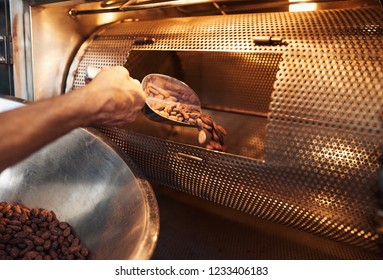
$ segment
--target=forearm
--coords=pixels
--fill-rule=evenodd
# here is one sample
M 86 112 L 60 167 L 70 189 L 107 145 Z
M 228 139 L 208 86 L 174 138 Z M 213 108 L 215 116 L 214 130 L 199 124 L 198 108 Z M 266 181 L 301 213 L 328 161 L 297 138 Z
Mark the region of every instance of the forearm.
M 87 125 L 90 121 L 92 115 L 88 110 L 84 110 L 84 105 L 81 101 L 82 95 L 75 96 L 76 92 L 71 94 L 37 102 L 23 107 L 0 114 L 0 171 L 11 165 L 12 165 L 23 159 L 42 147 L 77 127 Z
M 146 97 L 138 81 L 130 78 L 129 73 L 124 67 L 117 66 L 100 72 L 92 82 L 87 85 L 68 94 L 37 102 L 18 109 L 0 114 L 0 171 L 16 163 L 57 138 L 78 127 L 101 125 L 114 126 L 132 122 L 144 105 Z

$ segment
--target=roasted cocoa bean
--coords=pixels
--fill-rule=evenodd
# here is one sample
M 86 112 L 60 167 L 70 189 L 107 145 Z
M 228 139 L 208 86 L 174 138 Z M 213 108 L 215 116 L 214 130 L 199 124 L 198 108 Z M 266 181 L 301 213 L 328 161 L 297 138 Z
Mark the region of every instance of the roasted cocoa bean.
M 13 236 L 16 238 L 12 238 L 12 239 L 8 241 L 8 244 L 12 245 L 16 245 L 22 243 L 24 243 L 24 238 L 20 238 L 16 237 L 16 235 Z
M 46 220 L 47 216 L 47 215 L 49 211 L 45 209 L 41 209 L 39 214 L 39 218 L 43 220 L 44 221 Z
M 45 221 L 43 222 L 42 222 L 38 225 L 40 229 L 44 229 L 48 228 L 49 224 L 49 223 Z
M 84 255 L 82 256 L 87 257 L 89 253 L 88 249 L 85 247 L 84 246 L 81 250 L 81 255 Z
M 6 243 L 12 239 L 12 235 L 10 234 L 3 234 L 0 238 L 0 242 L 5 243 Z
M 62 230 L 56 227 L 54 228 L 52 228 L 50 229 L 52 234 L 54 235 L 61 236 L 62 234 Z
M 5 217 L 10 219 L 11 218 L 13 217 L 13 210 L 9 210 L 9 211 L 5 213 Z
M 48 238 L 53 241 L 54 241 L 58 239 L 58 236 L 53 234 L 50 234 L 52 235 Z
M 34 232 L 32 228 L 32 227 L 25 225 L 23 225 L 22 230 L 27 232 L 32 233 Z
M 58 220 L 52 220 L 49 225 L 50 230 L 51 229 L 54 228 L 58 226 L 59 222 Z
M 71 244 L 71 245 L 75 247 L 78 246 L 79 246 L 80 242 L 81 241 L 77 238 L 74 238 Z
M 15 213 L 21 214 L 22 213 L 20 205 L 16 204 L 17 205 L 13 205 L 13 209 Z
M 43 238 L 36 236 L 33 240 L 35 244 L 36 245 L 40 245 L 44 244 L 45 240 Z
M 4 233 L 6 228 L 3 224 L 0 224 L 0 233 Z
M 68 242 L 72 243 L 73 239 L 74 239 L 74 235 L 72 234 L 71 234 L 67 237 Z
M 55 249 L 54 250 L 53 248 L 49 250 L 49 255 L 50 255 L 52 259 L 57 259 L 58 257 L 58 255 Z
M 53 217 L 54 217 L 51 211 L 48 211 L 46 219 L 47 222 L 50 223 L 53 221 Z
M 43 220 L 39 218 L 33 218 L 32 217 L 31 222 L 37 224 L 35 225 L 40 225 L 38 224 L 42 223 Z
M 5 213 L 9 212 L 12 208 L 13 206 L 13 204 L 11 203 L 8 204 L 4 206 L 6 207 L 4 207 L 2 212 Z
M 9 252 L 9 254 L 12 258 L 16 259 L 19 255 L 20 253 L 20 249 L 19 249 L 16 247 L 12 247 Z
M 69 236 L 71 232 L 71 228 L 70 227 L 66 227 L 63 231 L 63 235 L 64 237 L 68 237 Z
M 17 220 L 10 220 L 8 223 L 8 225 L 17 226 L 21 226 L 21 222 Z
M 67 228 L 68 228 L 68 223 L 64 222 L 60 222 L 58 225 L 59 228 L 63 230 Z
M 25 243 L 20 243 L 16 245 L 18 248 L 22 250 L 26 248 L 27 247 Z
M 20 226 L 8 225 L 7 228 L 13 231 L 21 231 L 22 227 Z
M 47 239 L 49 239 L 52 234 L 50 230 L 49 232 L 48 230 L 44 232 L 43 232 L 40 237 L 46 240 Z
M 41 252 L 45 251 L 44 250 L 44 247 L 40 245 L 35 247 L 36 251 Z
M 20 221 L 23 225 L 28 219 L 28 218 L 27 214 L 23 213 L 20 215 Z
M 66 246 L 62 246 L 61 249 L 61 253 L 62 251 L 63 255 L 66 255 L 64 256 L 68 255 L 69 250 Z
M 80 252 L 81 249 L 80 246 L 73 246 L 69 247 L 69 251 L 68 249 L 69 254 L 73 254 L 77 252 Z
M 54 249 L 58 249 L 59 248 L 59 244 L 57 240 L 55 240 L 54 242 L 53 240 L 51 247 Z
M 28 251 L 30 252 L 26 252 L 23 257 L 23 259 L 27 259 L 25 260 L 31 259 L 35 259 L 37 255 L 39 255 L 37 251 Z
M 46 251 L 50 249 L 52 245 L 52 241 L 50 240 L 46 240 L 43 245 L 43 246 Z
M 30 235 L 30 232 L 22 230 L 23 231 L 18 232 L 14 234 L 14 237 L 17 238 L 23 239 Z
M 32 216 L 36 217 L 37 218 L 39 214 L 39 212 L 40 212 L 38 208 L 35 208 L 31 209 L 31 212 Z
M 58 243 L 58 244 L 62 245 L 65 239 L 63 236 L 59 236 L 58 241 L 57 239 Z
M 34 232 L 37 232 L 38 231 L 38 227 L 36 223 L 31 223 L 30 225 Z

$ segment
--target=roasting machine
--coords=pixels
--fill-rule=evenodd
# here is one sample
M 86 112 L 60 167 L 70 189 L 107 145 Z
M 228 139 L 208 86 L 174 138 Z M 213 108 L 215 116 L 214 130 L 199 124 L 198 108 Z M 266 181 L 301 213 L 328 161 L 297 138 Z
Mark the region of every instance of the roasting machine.
M 156 123 L 140 115 L 133 124 L 120 128 L 96 128 L 100 132 L 117 145 L 151 183 L 158 201 L 161 223 L 154 259 L 382 259 L 383 210 L 381 181 L 383 86 L 383 7 L 379 1 L 250 1 L 37 1 L 15 1 L 12 5 L 14 31 L 18 37 L 13 39 L 14 95 L 31 101 L 72 91 L 85 85 L 86 68 L 90 65 L 99 68 L 125 64 L 134 78 L 139 80 L 151 73 L 169 75 L 186 83 L 199 95 L 202 111 L 226 129 L 225 151 L 208 150 L 197 142 L 198 130 L 192 127 Z

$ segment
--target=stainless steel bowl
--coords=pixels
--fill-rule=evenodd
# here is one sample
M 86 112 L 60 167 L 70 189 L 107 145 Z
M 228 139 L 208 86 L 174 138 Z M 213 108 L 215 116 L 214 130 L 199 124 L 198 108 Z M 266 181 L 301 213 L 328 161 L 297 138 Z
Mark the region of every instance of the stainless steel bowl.
M 95 130 L 77 129 L 50 144 L 16 165 L 7 169 L 0 173 L 0 201 L 19 202 L 30 208 L 37 207 L 53 210 L 60 221 L 65 221 L 71 224 L 76 234 L 89 249 L 91 259 L 149 259 L 154 251 L 159 230 L 159 217 L 158 208 L 155 196 L 150 185 L 141 175 L 131 162 L 121 154 L 116 147 Z

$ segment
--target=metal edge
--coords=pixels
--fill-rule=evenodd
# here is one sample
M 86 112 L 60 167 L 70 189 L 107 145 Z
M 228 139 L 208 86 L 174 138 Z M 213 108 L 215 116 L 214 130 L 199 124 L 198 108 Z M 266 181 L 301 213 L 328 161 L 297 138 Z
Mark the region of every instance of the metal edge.
M 117 154 L 129 167 L 136 178 L 141 187 L 144 196 L 148 203 L 146 205 L 147 220 L 148 222 L 145 226 L 144 232 L 148 233 L 144 237 L 143 241 L 140 246 L 135 253 L 134 259 L 140 260 L 145 259 L 150 259 L 153 254 L 156 247 L 160 228 L 160 221 L 159 208 L 154 191 L 150 183 L 144 176 L 142 172 L 138 167 L 119 146 L 115 143 L 108 137 L 96 128 L 90 127 L 85 128 L 80 128 L 87 132 L 91 134 L 102 142 Z
M 31 10 L 27 1 L 18 0 L 9 1 L 12 41 L 13 39 L 13 61 L 14 83 L 14 95 L 20 98 L 32 101 L 34 97 L 33 62 L 32 39 L 32 25 Z

